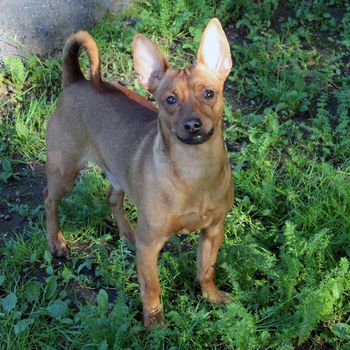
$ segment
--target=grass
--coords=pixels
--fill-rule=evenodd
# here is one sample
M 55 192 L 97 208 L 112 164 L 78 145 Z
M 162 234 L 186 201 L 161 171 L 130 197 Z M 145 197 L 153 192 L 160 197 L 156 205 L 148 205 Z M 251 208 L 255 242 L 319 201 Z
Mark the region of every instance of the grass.
M 200 295 L 198 284 L 194 279 L 197 235 L 173 238 L 159 258 L 159 272 L 162 288 L 162 302 L 166 318 L 165 327 L 146 331 L 141 324 L 141 304 L 135 269 L 134 247 L 115 237 L 116 229 L 104 196 L 108 183 L 93 166 L 83 172 L 72 193 L 63 200 L 60 213 L 71 254 L 64 260 L 54 259 L 46 249 L 42 206 L 16 202 L 2 202 L 2 208 L 27 220 L 15 235 L 8 234 L 0 247 L 0 349 L 243 349 L 350 349 L 350 290 L 349 267 L 350 245 L 350 89 L 349 55 L 350 43 L 350 7 L 347 2 L 318 0 L 313 2 L 266 0 L 254 2 L 240 1 L 159 1 L 140 0 L 126 13 L 116 17 L 107 17 L 91 30 L 101 50 L 102 68 L 107 79 L 121 83 L 144 95 L 133 73 L 130 42 L 135 32 L 144 32 L 157 43 L 175 65 L 181 67 L 194 61 L 202 30 L 209 19 L 216 15 L 222 22 L 230 42 L 235 65 L 226 84 L 225 135 L 233 170 L 236 199 L 226 223 L 226 237 L 219 255 L 217 274 L 217 285 L 233 295 L 233 302 L 225 307 L 210 305 Z M 17 189 L 29 176 L 24 165 L 45 162 L 45 127 L 49 114 L 54 110 L 61 88 L 61 64 L 59 59 L 31 57 L 27 60 L 6 59 L 0 71 L 0 186 L 12 185 Z M 131 204 L 126 204 L 129 215 L 134 221 L 137 213 Z

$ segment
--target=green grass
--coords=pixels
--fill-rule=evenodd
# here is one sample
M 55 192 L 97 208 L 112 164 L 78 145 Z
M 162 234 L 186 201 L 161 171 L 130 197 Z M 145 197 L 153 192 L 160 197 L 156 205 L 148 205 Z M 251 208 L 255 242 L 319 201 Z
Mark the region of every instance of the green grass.
M 28 219 L 28 223 L 17 236 L 8 236 L 0 250 L 0 349 L 270 349 L 350 349 L 350 280 L 349 275 L 350 237 L 350 77 L 349 65 L 350 35 L 350 5 L 340 0 L 299 1 L 263 0 L 258 2 L 234 1 L 140 1 L 124 15 L 106 18 L 91 30 L 100 47 L 105 77 L 144 94 L 133 73 L 130 43 L 135 32 L 143 32 L 153 39 L 169 57 L 174 66 L 181 67 L 194 61 L 202 30 L 210 18 L 216 16 L 222 21 L 230 42 L 235 65 L 226 84 L 225 133 L 235 183 L 236 199 L 226 223 L 226 237 L 219 254 L 216 284 L 233 295 L 233 302 L 223 307 L 208 304 L 200 295 L 200 289 L 194 277 L 198 234 L 173 238 L 159 258 L 159 272 L 162 288 L 162 303 L 166 319 L 165 326 L 147 331 L 142 326 L 141 303 L 135 268 L 134 247 L 115 235 L 116 231 L 104 194 L 108 184 L 94 167 L 83 173 L 71 194 L 62 201 L 60 215 L 70 250 L 68 260 L 57 260 L 47 251 L 44 235 L 43 209 L 19 203 L 7 203 L 11 210 Z M 0 126 L 0 182 L 20 185 L 26 176 L 18 170 L 18 163 L 45 160 L 45 125 L 61 91 L 61 62 L 56 59 L 32 57 L 27 60 L 7 59 L 0 73 Z M 128 215 L 135 221 L 137 214 L 132 204 L 127 204 Z M 86 57 L 82 66 L 87 67 Z

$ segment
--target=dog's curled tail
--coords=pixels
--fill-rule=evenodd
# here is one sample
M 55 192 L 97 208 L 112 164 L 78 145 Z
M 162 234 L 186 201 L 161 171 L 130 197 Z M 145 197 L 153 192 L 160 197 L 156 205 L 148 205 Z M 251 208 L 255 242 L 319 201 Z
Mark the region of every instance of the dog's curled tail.
M 79 64 L 79 53 L 80 47 L 83 47 L 87 53 L 90 65 L 90 79 L 95 88 L 99 89 L 102 84 L 100 68 L 100 60 L 97 46 L 91 35 L 85 31 L 80 31 L 71 35 L 66 42 L 63 52 L 63 87 L 65 88 L 76 81 L 85 79 Z

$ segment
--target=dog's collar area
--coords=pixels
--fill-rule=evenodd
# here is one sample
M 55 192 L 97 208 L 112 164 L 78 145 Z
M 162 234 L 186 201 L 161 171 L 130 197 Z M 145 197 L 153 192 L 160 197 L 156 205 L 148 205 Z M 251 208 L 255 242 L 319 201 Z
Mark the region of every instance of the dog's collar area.
M 188 138 L 183 138 L 178 135 L 177 136 L 178 139 L 182 142 L 189 145 L 196 145 L 201 144 L 205 142 L 210 139 L 214 132 L 214 128 L 213 128 L 206 134 L 200 134 L 194 135 Z

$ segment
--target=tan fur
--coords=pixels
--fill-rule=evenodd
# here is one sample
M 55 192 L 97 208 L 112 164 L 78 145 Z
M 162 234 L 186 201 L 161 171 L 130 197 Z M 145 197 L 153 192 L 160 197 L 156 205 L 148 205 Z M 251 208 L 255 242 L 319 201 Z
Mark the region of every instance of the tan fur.
M 58 256 L 66 255 L 67 248 L 59 223 L 57 210 L 61 197 L 71 189 L 82 165 L 89 161 L 95 162 L 106 174 L 112 184 L 107 194 L 120 233 L 136 243 L 137 269 L 143 304 L 145 326 L 149 327 L 161 322 L 160 289 L 157 273 L 157 256 L 166 241 L 175 233 L 186 233 L 201 230 L 200 245 L 198 256 L 198 277 L 204 296 L 213 302 L 226 303 L 230 298 L 216 288 L 214 281 L 214 273 L 217 254 L 224 235 L 224 219 L 232 204 L 233 192 L 231 173 L 223 138 L 223 83 L 232 65 L 228 43 L 218 20 L 212 19 L 204 33 L 196 66 L 180 70 L 169 69 L 167 61 L 155 45 L 140 34 L 136 35 L 133 43 L 135 69 L 143 85 L 155 94 L 159 107 L 159 111 L 144 98 L 120 86 L 106 83 L 101 79 L 99 58 L 96 44 L 88 33 L 80 32 L 70 37 L 65 45 L 63 71 L 64 91 L 56 110 L 48 122 L 47 131 L 47 187 L 44 191 L 46 215 L 47 241 L 51 252 Z M 124 192 L 134 202 L 138 209 L 137 228 L 134 232 L 123 211 Z M 206 33 L 211 30 L 218 38 L 218 58 L 212 66 L 207 64 L 208 40 Z M 90 62 L 91 81 L 85 81 L 78 64 L 78 53 L 82 45 L 87 52 Z M 186 144 L 197 137 L 188 131 L 189 118 L 195 118 L 201 122 L 198 138 L 207 140 L 198 144 Z M 169 95 L 176 96 L 176 105 L 170 105 L 166 102 Z M 215 91 L 215 95 L 211 100 L 204 97 L 207 90 Z

